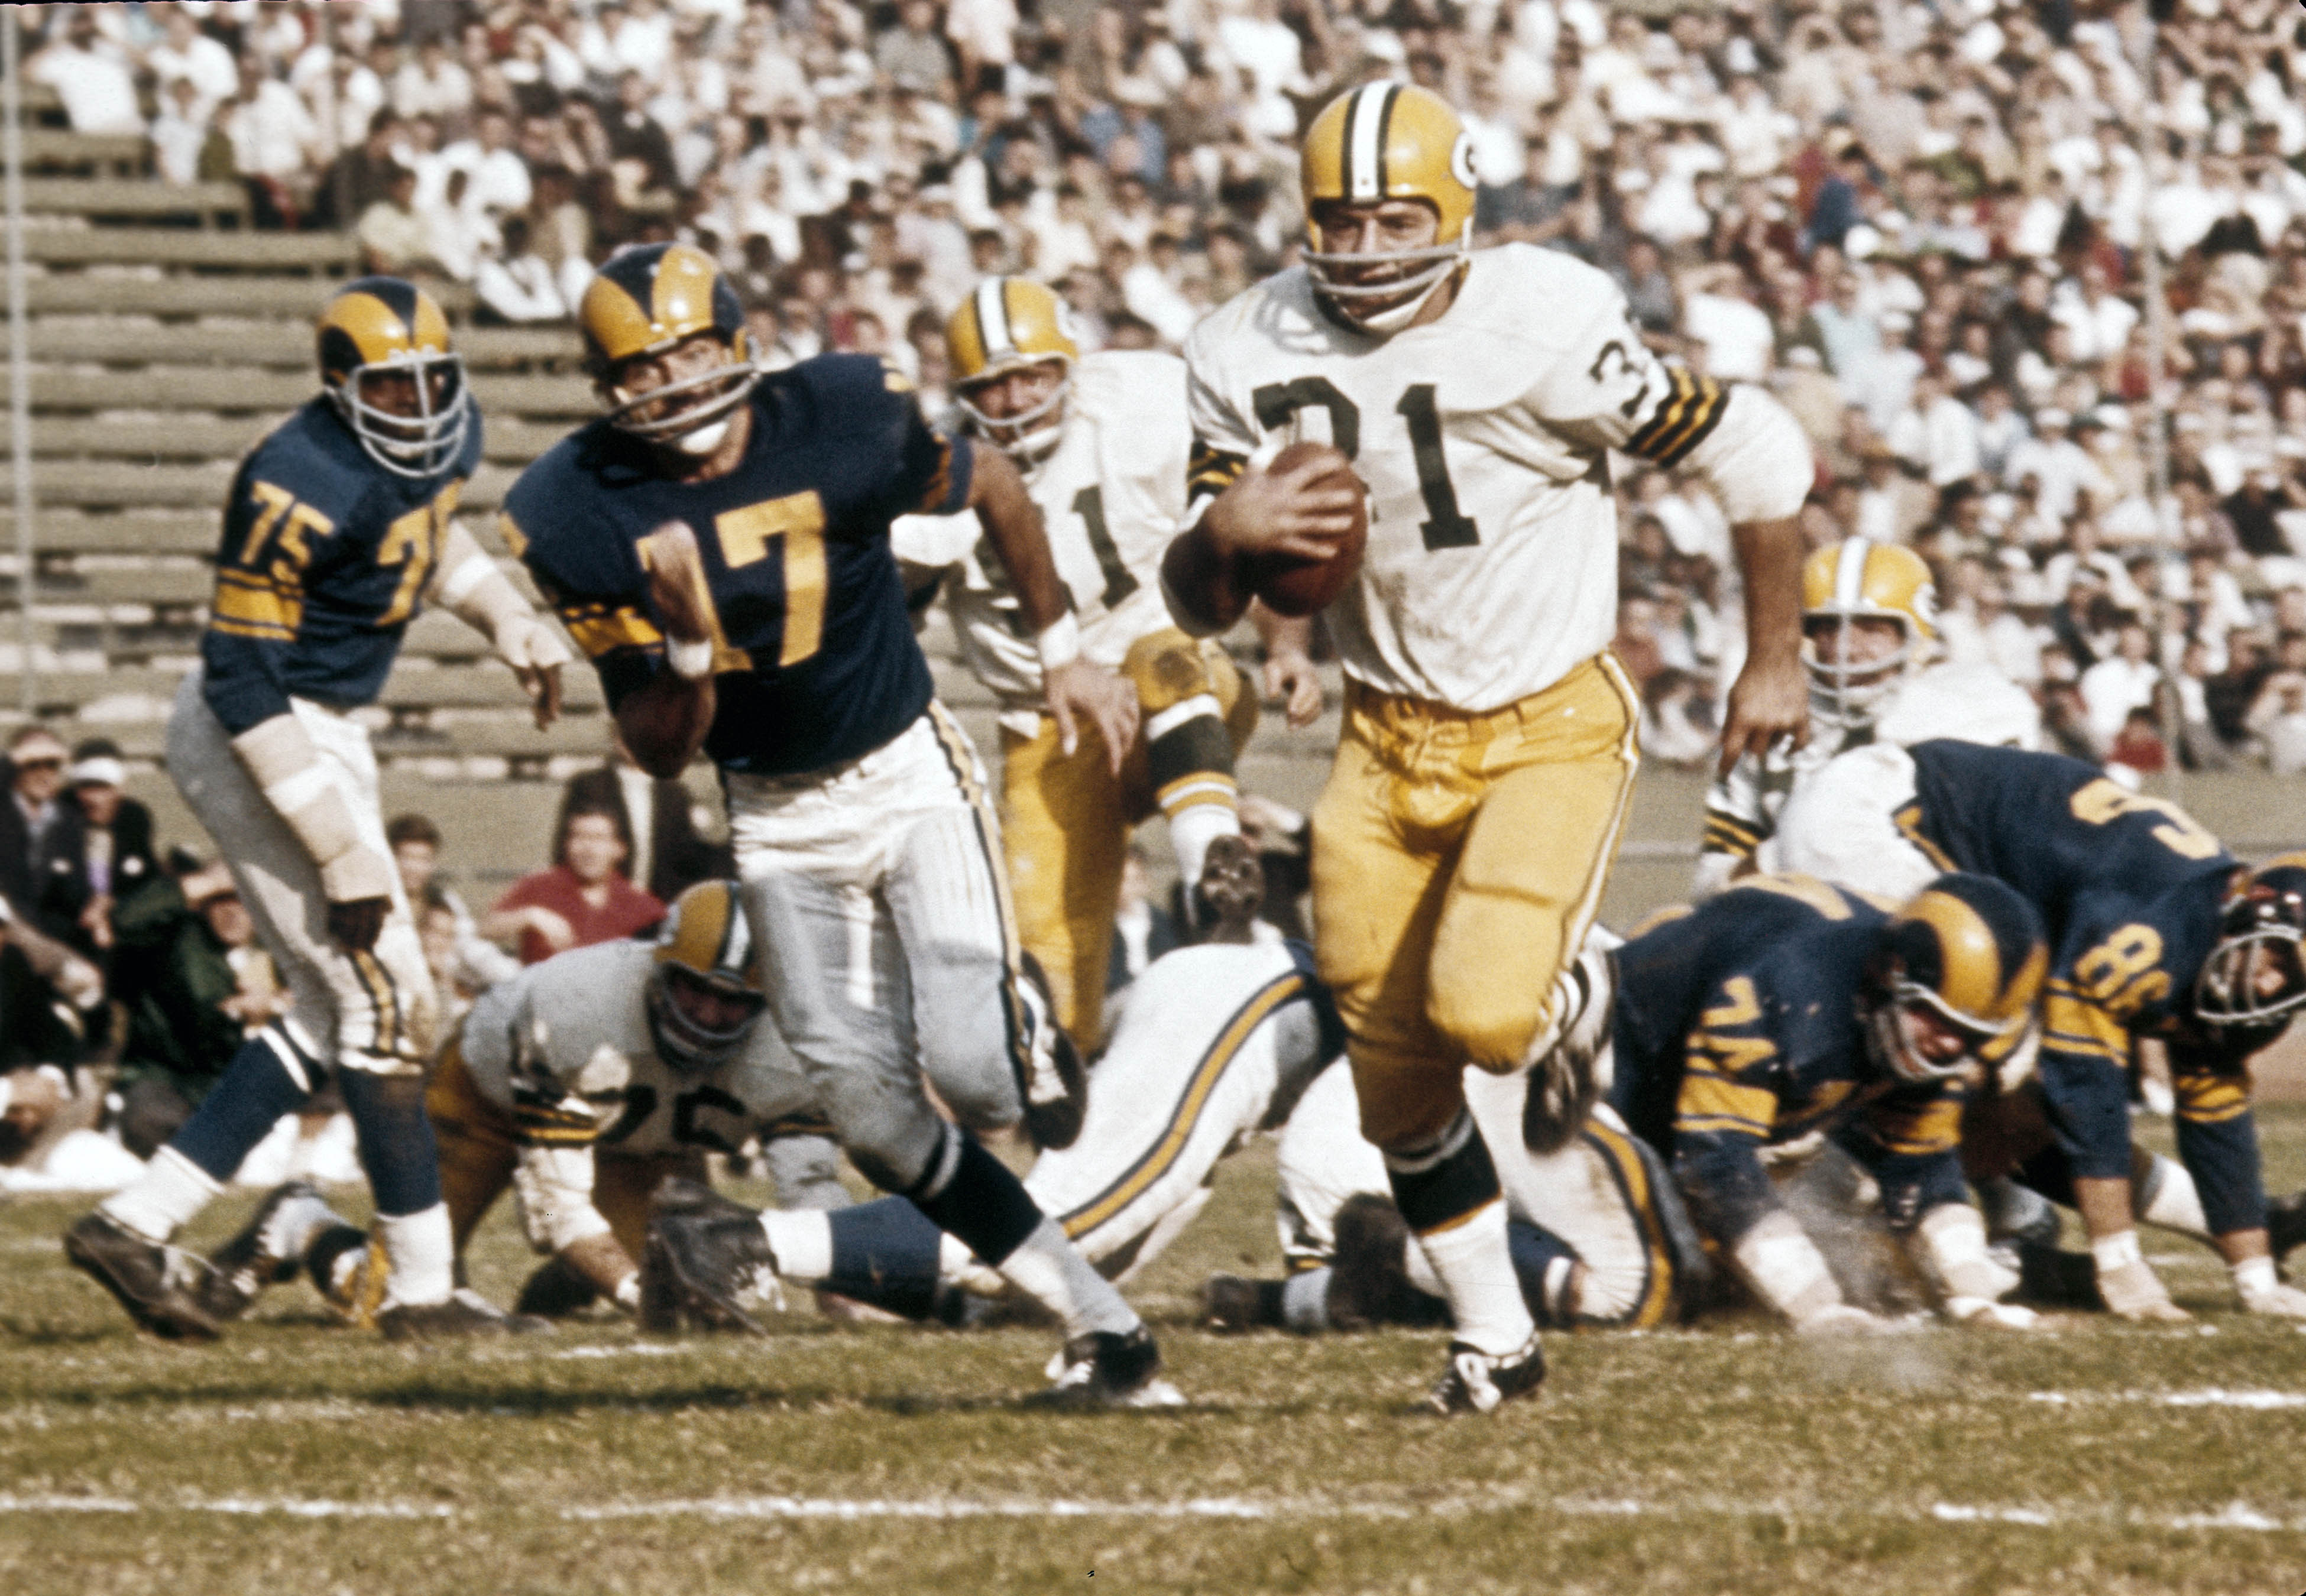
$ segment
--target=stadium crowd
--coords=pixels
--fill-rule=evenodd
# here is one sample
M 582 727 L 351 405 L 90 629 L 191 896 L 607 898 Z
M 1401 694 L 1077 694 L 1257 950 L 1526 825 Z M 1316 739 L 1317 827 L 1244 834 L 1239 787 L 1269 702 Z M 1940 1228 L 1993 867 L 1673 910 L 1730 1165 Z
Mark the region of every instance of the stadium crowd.
M 1338 87 L 1388 73 L 1437 89 L 1469 114 L 1484 238 L 1538 240 L 1607 267 L 1660 348 L 1721 377 L 1772 383 L 1816 444 L 1815 541 L 1854 533 L 1912 543 L 1932 562 L 1952 656 L 1991 663 L 2037 695 L 2059 747 L 2140 771 L 2256 762 L 2306 769 L 2305 443 L 2306 156 L 2306 21 L 2280 0 L 2186 0 L 2162 30 L 2151 81 L 2141 76 L 2138 9 L 2080 0 L 1605 6 L 1593 0 L 1196 0 L 1095 6 L 1074 0 L 744 4 L 738 0 L 385 0 L 385 4 L 50 7 L 26 72 L 56 88 L 76 127 L 147 132 L 162 174 L 245 181 L 261 226 L 354 228 L 375 267 L 468 285 L 483 320 L 563 320 L 597 261 L 621 244 L 677 237 L 712 250 L 745 289 L 756 352 L 772 365 L 831 348 L 882 353 L 941 395 L 944 316 L 980 274 L 1021 270 L 1061 287 L 1086 346 L 1176 346 L 1201 314 L 1294 256 L 1300 231 L 1293 173 L 1300 124 Z M 1741 652 L 1723 517 L 1694 482 L 1640 470 L 1621 477 L 1626 545 L 1620 653 L 1644 686 L 1654 757 L 1700 761 Z M 2148 229 L 2164 243 L 2166 491 L 2155 505 L 2145 251 Z

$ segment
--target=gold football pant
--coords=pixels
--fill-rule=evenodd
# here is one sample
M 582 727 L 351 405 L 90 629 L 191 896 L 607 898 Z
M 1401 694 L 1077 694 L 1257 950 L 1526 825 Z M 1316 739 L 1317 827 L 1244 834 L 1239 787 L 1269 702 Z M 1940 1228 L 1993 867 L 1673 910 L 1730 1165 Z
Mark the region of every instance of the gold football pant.
M 1259 703 L 1217 641 L 1197 642 L 1177 628 L 1163 628 L 1137 641 L 1122 667 L 1138 690 L 1144 729 L 1115 778 L 1101 739 L 1085 725 L 1073 755 L 1063 755 L 1055 721 L 1045 714 L 1032 738 L 1003 730 L 1003 834 L 1021 941 L 1049 978 L 1058 1020 L 1085 1054 L 1098 1046 L 1117 900 L 1131 827 L 1157 811 L 1174 815 L 1199 804 L 1237 804 L 1233 761 L 1254 730 Z
M 458 1048 L 452 1045 L 444 1055 L 428 1091 L 426 1107 L 438 1138 L 442 1192 L 449 1210 L 455 1247 L 459 1260 L 473 1232 L 512 1182 L 522 1145 L 519 1131 L 508 1112 L 483 1097 L 472 1080 Z M 595 1151 L 593 1203 L 629 1257 L 637 1263 L 643 1255 L 653 1192 L 666 1175 L 705 1176 L 700 1153 L 685 1152 L 621 1156 L 603 1148 Z
M 1490 713 L 1475 714 L 1349 683 L 1343 740 L 1312 821 L 1314 909 L 1319 964 L 1345 1023 L 1364 1135 L 1381 1149 L 1410 1148 L 1440 1137 L 1465 1107 L 1461 1071 L 1468 1062 L 1498 1073 L 1517 1069 L 1547 1015 L 1555 976 L 1577 950 L 1599 908 L 1637 766 L 1637 697 L 1616 660 L 1604 652 L 1543 691 Z

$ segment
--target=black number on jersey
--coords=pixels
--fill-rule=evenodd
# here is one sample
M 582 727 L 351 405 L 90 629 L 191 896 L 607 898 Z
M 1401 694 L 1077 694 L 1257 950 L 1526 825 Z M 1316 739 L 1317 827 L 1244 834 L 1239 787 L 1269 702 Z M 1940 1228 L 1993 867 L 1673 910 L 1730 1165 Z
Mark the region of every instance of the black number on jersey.
M 674 1101 L 673 1139 L 684 1145 L 704 1147 L 731 1155 L 739 1153 L 747 1109 L 741 1100 L 717 1087 L 704 1085 L 681 1094 Z M 700 1114 L 708 1109 L 729 1114 L 739 1122 L 736 1140 L 696 1122 Z
M 1104 609 L 1110 611 L 1139 590 L 1140 584 L 1123 561 L 1106 520 L 1100 486 L 1093 485 L 1083 489 L 1072 500 L 1072 509 L 1082 518 L 1105 582 L 1100 602 Z
M 653 1088 L 642 1084 L 620 1088 L 608 1095 L 611 1100 L 620 1097 L 625 1106 L 619 1116 L 598 1139 L 602 1146 L 612 1146 L 630 1138 L 653 1113 L 658 1104 L 658 1095 Z
M 1421 492 L 1430 517 L 1420 525 L 1423 544 L 1427 550 L 1474 546 L 1480 542 L 1476 521 L 1461 514 L 1448 471 L 1433 383 L 1410 385 L 1396 407 L 1407 423 Z
M 1474 546 L 1480 542 L 1477 521 L 1461 513 L 1448 473 L 1434 383 L 1418 383 L 1407 388 L 1395 408 L 1407 424 L 1420 490 L 1429 517 L 1420 525 L 1423 546 L 1429 550 Z M 1357 457 L 1361 416 L 1357 406 L 1324 377 L 1311 377 L 1260 387 L 1251 396 L 1259 424 L 1269 431 L 1287 424 L 1299 410 L 1315 407 L 1325 409 L 1330 417 L 1332 442 L 1350 459 Z
M 1623 344 L 1614 339 L 1603 346 L 1589 371 L 1589 377 L 1598 384 L 1606 384 L 1615 379 L 1634 375 L 1640 379 L 1640 385 L 1633 396 L 1619 406 L 1620 414 L 1629 422 L 1637 414 L 1648 394 L 1648 378 L 1644 363 L 1638 363 L 1629 356 Z

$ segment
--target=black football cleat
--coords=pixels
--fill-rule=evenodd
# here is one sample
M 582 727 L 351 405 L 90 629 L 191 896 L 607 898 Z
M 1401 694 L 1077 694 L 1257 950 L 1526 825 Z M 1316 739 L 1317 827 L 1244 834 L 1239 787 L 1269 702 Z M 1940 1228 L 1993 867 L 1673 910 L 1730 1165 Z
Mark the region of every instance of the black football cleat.
M 203 1309 L 219 1323 L 240 1317 L 267 1286 L 294 1279 L 302 1259 L 301 1250 L 289 1248 L 283 1221 L 295 1204 L 326 1203 L 316 1185 L 307 1180 L 295 1180 L 278 1187 L 266 1197 L 245 1226 L 208 1259 L 209 1270 L 195 1291 Z
M 2268 1225 L 2271 1254 L 2279 1264 L 2289 1251 L 2306 1242 L 2306 1189 L 2270 1200 L 2268 1205 Z
M 1324 1305 L 1330 1327 L 1348 1331 L 1405 1321 L 1407 1302 L 1422 1295 L 1410 1282 L 1405 1262 L 1411 1233 L 1392 1200 L 1372 1193 L 1360 1193 L 1348 1199 L 1337 1215 L 1331 1272 Z
M 1545 1379 L 1546 1365 L 1538 1338 L 1534 1334 L 1519 1351 L 1502 1356 L 1486 1353 L 1463 1343 L 1451 1342 L 1448 1367 L 1426 1396 L 1424 1406 L 1442 1416 L 1493 1412 L 1505 1402 L 1534 1394 Z
M 549 1333 L 552 1327 L 547 1320 L 529 1315 L 508 1315 L 470 1289 L 459 1288 L 441 1302 L 426 1304 L 390 1303 L 377 1311 L 376 1326 L 389 1342 L 404 1343 Z
M 1057 1021 L 1046 975 L 1032 955 L 1025 954 L 1022 962 L 1024 983 L 1033 1008 L 1033 1033 L 1028 1042 L 1025 1058 L 1014 1065 L 1023 1109 L 1022 1126 L 1037 1148 L 1059 1151 L 1071 1146 L 1079 1137 L 1086 1117 L 1089 1085 L 1088 1073 L 1074 1043 Z
M 139 1237 L 98 1211 L 86 1215 L 64 1233 L 66 1259 L 107 1290 L 141 1327 L 165 1339 L 189 1342 L 214 1341 L 221 1329 L 183 1282 L 182 1272 L 172 1266 L 171 1250 Z
M 1203 1326 L 1217 1333 L 1238 1333 L 1258 1328 L 1280 1327 L 1284 1323 L 1282 1300 L 1284 1282 L 1252 1279 L 1223 1273 L 1211 1276 L 1200 1289 Z
M 1158 1346 L 1142 1324 L 1129 1333 L 1092 1332 L 1069 1339 L 1062 1352 L 1052 1387 L 1024 1400 L 1027 1407 L 1048 1411 L 1075 1411 L 1181 1406 L 1184 1400 L 1173 1385 L 1160 1378 L 1161 1360 Z
M 538 1266 L 525 1282 L 514 1307 L 514 1313 L 551 1319 L 568 1319 L 586 1309 L 600 1300 L 600 1293 L 594 1284 L 557 1256 Z

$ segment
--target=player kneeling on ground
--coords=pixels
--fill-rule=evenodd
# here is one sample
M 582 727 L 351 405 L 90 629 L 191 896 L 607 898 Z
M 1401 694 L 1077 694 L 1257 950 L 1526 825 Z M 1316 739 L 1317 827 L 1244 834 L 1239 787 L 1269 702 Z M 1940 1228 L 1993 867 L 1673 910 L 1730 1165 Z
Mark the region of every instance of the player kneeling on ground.
M 1157 1256 L 1202 1208 L 1218 1161 L 1253 1132 L 1276 1127 L 1343 1049 L 1343 1033 L 1302 943 L 1251 944 L 1250 926 L 1262 894 L 1260 867 L 1247 843 L 1236 836 L 1212 842 L 1199 886 L 1218 917 L 1208 943 L 1170 952 L 1146 970 L 1097 1071 L 1084 1133 L 1070 1148 L 1042 1153 L 1023 1185 L 1106 1276 L 1123 1282 Z M 760 1270 L 788 1283 L 816 1286 L 909 1317 L 961 1320 L 970 1314 L 963 1292 L 985 1298 L 1009 1295 L 1002 1278 L 901 1201 L 889 1199 L 831 1213 L 667 1214 L 653 1226 L 648 1296 L 665 1302 L 670 1314 L 714 1324 L 750 1325 L 738 1299 Z
M 2129 790 L 2088 764 L 2062 756 L 1936 739 L 1906 748 L 1875 746 L 1844 754 L 1815 774 L 1787 806 L 1770 849 L 1782 863 L 1870 891 L 1896 894 L 1942 867 L 1979 872 L 2007 883 L 2038 909 L 2051 948 L 2037 1086 L 2004 1097 L 1972 1125 L 1971 1160 L 1981 1178 L 2011 1172 L 2038 1193 L 2078 1208 L 2090 1237 L 2097 1296 L 2122 1318 L 2173 1322 L 2186 1319 L 2143 1256 L 2134 1225 L 2141 1219 L 2197 1237 L 2225 1258 L 2243 1310 L 2306 1319 L 2306 1295 L 2278 1280 L 2250 1096 L 2250 1058 L 2280 1037 L 2306 1002 L 2306 856 L 2287 855 L 2250 870 L 2174 803 Z M 2136 1157 L 2129 1114 L 2130 1064 L 2136 1042 L 2150 1037 L 2165 1043 L 2176 1098 L 2177 1163 Z M 2300 1207 L 2293 1198 L 2280 1211 L 2285 1247 L 2299 1240 Z
M 548 1257 L 517 1304 L 523 1313 L 560 1317 L 598 1299 L 635 1310 L 652 1192 L 669 1177 L 704 1180 L 705 1151 L 734 1153 L 753 1135 L 762 1136 L 784 1202 L 834 1207 L 847 1200 L 811 1090 L 771 1024 L 735 883 L 708 880 L 683 892 L 656 942 L 617 941 L 571 951 L 532 967 L 483 994 L 440 1061 L 426 1104 L 440 1143 L 443 1182 L 457 1254 L 508 1185 L 515 1191 L 528 1241 Z M 358 1233 L 341 1224 L 316 1231 L 312 1209 L 278 1195 L 212 1263 L 220 1272 L 213 1310 L 238 1312 L 257 1286 L 301 1258 L 325 1294 L 354 1312 L 369 1291 Z
M 274 1125 L 333 1079 L 354 1120 L 392 1279 L 376 1322 L 394 1339 L 501 1331 L 501 1315 L 453 1289 L 451 1233 L 422 1093 L 439 1006 L 414 921 L 385 838 L 368 730 L 350 713 L 375 700 L 421 602 L 438 602 L 484 632 L 531 695 L 540 728 L 557 715 L 565 648 L 455 517 L 463 485 L 481 457 L 481 428 L 440 306 L 399 278 L 361 277 L 331 298 L 315 329 L 322 392 L 268 436 L 242 464 L 227 499 L 215 594 L 200 669 L 186 678 L 168 721 L 167 768 L 192 811 L 214 838 L 294 1004 L 243 1046 L 196 1111 L 149 1162 L 143 1178 L 75 1224 L 64 1237 L 68 1259 L 105 1286 L 142 1327 L 169 1339 L 210 1339 L 218 1328 L 173 1267 L 167 1240 L 212 1199 Z
M 1191 638 L 1174 626 L 1159 594 L 1159 560 L 1183 517 L 1189 441 L 1183 362 L 1164 353 L 1113 350 L 1080 355 L 1063 304 L 1048 287 L 1020 277 L 986 279 L 952 314 L 946 331 L 957 402 L 972 433 L 1014 460 L 1042 516 L 1083 657 L 1127 679 L 1140 702 L 1141 732 L 1118 764 L 1095 735 L 1069 748 L 1046 707 L 1042 657 L 1021 621 L 1014 586 L 974 515 L 905 517 L 892 531 L 901 561 L 941 578 L 965 660 L 1002 707 L 1003 835 L 1022 943 L 1047 974 L 1060 1020 L 1085 1054 L 1101 1045 L 1101 1003 L 1130 828 L 1157 813 L 1166 816 L 1181 881 L 1197 883 L 1212 839 L 1239 832 L 1234 760 L 1254 728 L 1259 705 L 1219 643 Z M 1302 654 L 1304 627 L 1259 613 L 1283 648 Z

